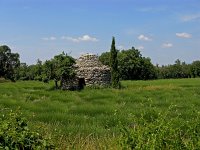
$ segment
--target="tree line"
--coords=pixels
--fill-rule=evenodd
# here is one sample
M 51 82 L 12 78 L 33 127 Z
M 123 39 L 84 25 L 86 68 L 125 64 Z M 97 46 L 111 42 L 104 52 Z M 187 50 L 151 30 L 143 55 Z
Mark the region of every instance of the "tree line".
M 193 78 L 200 77 L 200 62 L 199 60 L 195 61 L 194 60 L 191 64 L 187 64 L 183 61 L 182 63 L 179 59 L 177 59 L 174 64 L 170 65 L 168 65 L 164 66 L 164 65 L 160 67 L 158 65 L 156 66 L 157 72 L 157 77 L 161 79 L 168 79 L 173 78 L 175 79 L 180 78 Z
M 44 62 L 38 59 L 36 64 L 34 65 L 28 65 L 25 63 L 21 63 L 19 67 L 16 70 L 16 80 L 36 80 L 46 82 L 46 83 L 50 81 L 50 80 L 54 80 L 56 89 L 60 88 L 61 84 L 62 78 L 71 78 L 75 76 L 75 72 L 73 68 L 73 66 L 75 63 L 75 59 L 72 57 L 63 52 L 61 54 L 57 55 L 56 55 L 51 59 Z M 60 81 L 60 85 L 59 83 Z
M 141 80 L 162 79 L 168 79 L 189 78 L 193 78 L 200 77 L 200 60 L 193 61 L 191 64 L 188 64 L 183 61 L 182 63 L 181 60 L 177 59 L 174 64 L 158 66 L 160 65 L 156 64 L 158 65 L 153 65 L 150 58 L 148 57 L 142 57 L 142 56 L 141 52 L 133 47 L 131 49 L 118 51 L 118 64 L 120 79 L 123 80 Z M 99 58 L 101 62 L 105 65 L 109 65 L 109 62 L 110 52 L 106 52 L 101 54 Z
M 36 64 L 31 65 L 27 65 L 26 63 L 20 63 L 20 55 L 17 53 L 12 53 L 10 48 L 5 45 L 0 46 L 0 76 L 13 81 L 20 80 L 36 80 L 46 82 L 50 80 L 54 80 L 56 88 L 59 88 L 59 83 L 62 79 L 62 77 L 67 78 L 71 78 L 76 75 L 73 67 L 75 63 L 75 59 L 64 52 L 60 54 L 56 55 L 51 59 L 43 62 L 38 59 Z M 117 69 L 118 75 L 120 80 L 144 80 L 159 79 L 182 78 L 191 78 L 200 77 L 200 60 L 194 61 L 190 64 L 188 64 L 177 59 L 174 64 L 161 66 L 157 65 L 153 65 L 150 58 L 142 56 L 141 52 L 133 47 L 129 49 L 120 51 L 115 49 L 115 47 L 112 47 L 117 51 L 113 53 L 117 59 Z M 111 57 L 111 51 L 109 52 L 104 52 L 99 56 L 99 60 L 105 65 L 112 67 L 110 59 Z M 113 62 L 114 67 L 116 70 L 116 62 Z
M 20 63 L 20 58 L 19 60 L 20 55 L 17 53 L 12 53 L 10 48 L 8 46 L 4 45 L 0 47 L 0 78 L 2 77 L 6 79 L 10 79 L 11 81 L 22 80 L 36 80 L 45 82 L 49 82 L 49 80 L 54 80 L 55 82 L 55 87 L 59 89 L 59 83 L 62 79 L 63 77 L 66 78 L 70 78 L 74 76 L 75 74 L 73 67 L 74 62 L 75 64 L 75 59 L 68 55 L 63 52 L 61 54 L 57 55 L 56 55 L 51 59 L 44 62 L 38 59 L 36 64 L 30 65 L 25 64 L 27 63 Z

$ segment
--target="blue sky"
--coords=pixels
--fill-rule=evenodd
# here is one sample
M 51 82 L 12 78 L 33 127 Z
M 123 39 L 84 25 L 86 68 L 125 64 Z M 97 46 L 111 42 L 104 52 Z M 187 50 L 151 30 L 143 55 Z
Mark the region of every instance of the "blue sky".
M 36 63 L 37 58 L 44 60 L 49 59 L 56 55 L 64 51 L 76 58 L 85 53 L 92 53 L 100 55 L 102 52 L 109 51 L 113 35 L 116 39 L 116 47 L 119 49 L 127 49 L 133 46 L 141 51 L 142 55 L 146 57 L 150 57 L 154 64 L 172 64 L 177 59 L 190 63 L 195 60 L 200 60 L 200 0 L 0 0 L 0 45 L 7 45 L 11 48 L 13 52 L 19 52 L 21 61 L 30 64 Z

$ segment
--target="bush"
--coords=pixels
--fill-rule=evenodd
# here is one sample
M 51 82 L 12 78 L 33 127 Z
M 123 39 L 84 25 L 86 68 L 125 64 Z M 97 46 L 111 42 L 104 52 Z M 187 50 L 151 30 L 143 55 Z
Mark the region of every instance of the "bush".
M 157 113 L 156 115 L 155 112 L 152 118 L 151 119 L 151 114 L 147 113 L 143 114 L 141 118 L 137 119 L 135 119 L 134 123 L 133 123 L 127 127 L 125 127 L 125 126 L 121 128 L 121 137 L 119 142 L 122 147 L 122 149 L 154 149 L 198 149 L 200 146 L 200 120 L 199 116 L 200 116 L 199 112 L 196 112 L 196 119 L 195 117 L 193 121 L 188 121 L 184 120 L 179 116 L 182 114 L 178 114 L 175 118 L 168 118 L 169 113 L 163 114 Z
M 29 80 L 29 77 L 27 76 L 23 77 L 20 77 L 20 80 L 26 81 Z
M 46 149 L 55 149 L 54 146 L 48 138 L 44 138 L 40 133 L 33 131 L 30 130 L 27 124 L 27 123 L 26 119 L 22 117 L 21 113 L 17 111 L 15 112 L 14 112 L 11 110 L 2 109 L 0 112 L 1 113 L 0 120 L 0 149 L 13 150 L 23 150 Z
M 49 78 L 45 75 L 42 76 L 42 81 L 45 83 L 49 83 Z
M 42 79 L 43 81 L 42 76 L 37 76 L 33 79 L 37 81 L 42 81 Z

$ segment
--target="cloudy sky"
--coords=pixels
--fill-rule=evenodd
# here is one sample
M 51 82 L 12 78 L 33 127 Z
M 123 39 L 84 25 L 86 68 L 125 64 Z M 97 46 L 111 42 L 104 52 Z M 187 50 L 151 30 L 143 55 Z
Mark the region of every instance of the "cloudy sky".
M 35 63 L 38 58 L 42 60 L 50 59 L 55 55 L 64 51 L 73 56 L 77 57 L 84 53 L 92 53 L 100 55 L 102 52 L 109 51 L 111 43 L 112 36 L 116 37 L 116 47 L 119 49 L 127 49 L 133 46 L 141 51 L 142 55 L 146 57 L 150 57 L 154 64 L 172 64 L 178 58 L 189 63 L 195 60 L 200 60 L 200 0 L 0 0 L 0 45 L 7 45 L 15 52 L 20 53 L 21 61 L 30 64 Z

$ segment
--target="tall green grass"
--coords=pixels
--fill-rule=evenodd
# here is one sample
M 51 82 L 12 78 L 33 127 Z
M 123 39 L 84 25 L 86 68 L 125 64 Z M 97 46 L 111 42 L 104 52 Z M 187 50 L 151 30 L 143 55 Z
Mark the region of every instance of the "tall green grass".
M 68 91 L 52 90 L 53 83 L 46 84 L 41 82 L 29 81 L 20 81 L 15 83 L 7 82 L 0 83 L 0 109 L 5 107 L 13 109 L 20 108 L 24 115 L 28 118 L 29 122 L 33 127 L 37 124 L 44 124 L 52 134 L 57 132 L 64 137 L 60 139 L 61 143 L 65 143 L 62 140 L 67 139 L 69 146 L 71 140 L 75 142 L 70 146 L 80 146 L 81 140 L 88 139 L 102 143 L 105 143 L 105 139 L 109 139 L 108 141 L 112 141 L 111 139 L 117 139 L 121 134 L 121 126 L 128 127 L 133 123 L 135 118 L 145 117 L 141 114 L 146 114 L 146 118 L 156 117 L 159 113 L 163 113 L 169 110 L 169 107 L 174 106 L 176 109 L 169 111 L 166 119 L 172 119 L 177 117 L 179 113 L 179 118 L 189 122 L 198 115 L 194 110 L 200 109 L 200 79 L 179 79 L 175 80 L 164 80 L 142 81 L 122 81 L 122 90 L 105 88 L 107 89 L 89 89 L 87 88 L 81 91 Z M 110 148 L 117 143 L 113 142 L 110 142 L 106 144 L 112 143 Z M 92 146 L 92 141 L 88 140 Z M 103 144 L 98 146 L 102 148 Z M 85 147 L 90 145 L 84 144 Z

